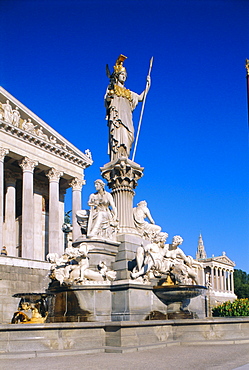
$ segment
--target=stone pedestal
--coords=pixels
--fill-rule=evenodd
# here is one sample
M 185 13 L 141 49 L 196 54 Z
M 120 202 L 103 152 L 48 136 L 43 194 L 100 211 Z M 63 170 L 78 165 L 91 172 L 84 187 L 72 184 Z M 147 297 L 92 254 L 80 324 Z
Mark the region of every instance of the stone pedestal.
M 122 234 L 117 236 L 117 239 L 120 243 L 118 250 L 118 252 L 115 259 L 115 263 L 113 264 L 113 268 L 117 273 L 117 280 L 120 280 L 129 279 L 132 266 L 131 267 L 132 262 L 131 261 L 135 259 L 136 253 L 137 248 L 143 243 L 144 244 L 147 242 L 141 238 L 141 237 L 137 235 Z
M 109 269 L 113 270 L 116 257 L 118 253 L 120 243 L 116 241 L 111 241 L 96 239 L 86 239 L 86 236 L 82 236 L 72 243 L 74 248 L 75 247 L 80 247 L 78 246 L 82 243 L 87 243 L 90 249 L 88 253 L 90 265 L 91 270 L 92 269 L 96 269 L 96 267 L 101 261 L 105 261 L 108 268 Z
M 137 234 L 134 224 L 133 219 L 133 215 L 132 211 L 133 207 L 133 198 L 135 194 L 134 190 L 137 186 L 137 182 L 143 175 L 143 169 L 141 166 L 125 157 L 122 157 L 108 163 L 101 168 L 101 174 L 103 178 L 107 180 L 109 189 L 112 189 L 112 195 L 118 212 L 119 228 L 119 234 Z
M 140 284 L 135 282 L 131 280 L 124 280 L 122 281 L 116 281 L 112 283 L 112 312 L 111 321 L 141 321 L 153 319 L 156 315 L 156 314 L 160 315 L 159 319 L 166 319 L 167 307 L 153 294 L 153 288 L 152 284 Z

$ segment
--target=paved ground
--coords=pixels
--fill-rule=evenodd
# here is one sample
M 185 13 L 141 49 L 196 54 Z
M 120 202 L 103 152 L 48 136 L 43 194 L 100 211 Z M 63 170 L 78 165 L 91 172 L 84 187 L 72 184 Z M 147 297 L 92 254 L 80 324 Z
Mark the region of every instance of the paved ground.
M 104 370 L 124 369 L 129 370 L 221 370 L 249 370 L 249 344 L 238 344 L 234 345 L 212 345 L 193 347 L 195 346 L 176 346 L 130 353 L 116 354 L 110 353 L 90 354 L 70 356 L 61 356 L 25 359 L 8 359 L 0 360 L 0 369 L 23 370 L 31 369 L 34 370 L 72 370 L 76 369 L 93 370 L 99 369 Z

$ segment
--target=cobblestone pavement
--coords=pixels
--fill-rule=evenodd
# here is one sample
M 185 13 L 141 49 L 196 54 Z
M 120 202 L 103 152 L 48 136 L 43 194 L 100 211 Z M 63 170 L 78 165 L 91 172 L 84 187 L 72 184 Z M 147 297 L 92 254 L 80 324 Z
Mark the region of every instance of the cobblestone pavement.
M 175 346 L 136 352 L 119 354 L 111 353 L 83 354 L 85 355 L 40 357 L 25 359 L 20 358 L 12 359 L 0 359 L 0 369 L 23 370 L 31 369 L 34 370 L 70 370 L 79 369 L 93 370 L 97 369 L 106 370 L 118 369 L 135 370 L 193 370 L 249 370 L 249 344 L 238 344 L 230 345 L 185 346 Z

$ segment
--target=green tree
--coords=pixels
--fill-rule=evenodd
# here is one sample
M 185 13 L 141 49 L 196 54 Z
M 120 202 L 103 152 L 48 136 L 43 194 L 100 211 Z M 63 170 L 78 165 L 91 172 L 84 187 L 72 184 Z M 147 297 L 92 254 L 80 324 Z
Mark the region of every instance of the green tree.
M 234 272 L 234 292 L 237 296 L 239 298 L 249 298 L 249 274 L 239 269 L 240 270 L 235 269 Z

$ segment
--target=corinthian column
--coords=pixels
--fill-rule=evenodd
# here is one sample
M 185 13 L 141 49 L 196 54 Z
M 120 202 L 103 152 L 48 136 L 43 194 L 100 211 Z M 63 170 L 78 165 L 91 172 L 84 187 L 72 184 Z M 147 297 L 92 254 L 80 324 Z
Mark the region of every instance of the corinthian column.
M 76 212 L 80 210 L 81 210 L 82 204 L 82 195 L 81 197 L 82 186 L 85 185 L 85 180 L 77 178 L 74 178 L 69 185 L 72 187 L 72 223 L 73 227 L 72 240 L 75 241 L 81 234 L 80 226 L 78 225 L 76 217 Z
M 5 156 L 9 153 L 9 150 L 4 148 L 0 148 L 0 251 L 2 250 L 3 244 L 3 213 L 4 195 L 4 160 Z
M 6 192 L 5 201 L 5 208 L 4 237 L 4 241 L 7 251 L 8 255 L 12 256 L 16 256 L 16 243 L 17 245 L 16 238 L 16 176 L 11 170 L 6 170 L 5 173 Z
M 115 161 L 107 163 L 101 170 L 102 177 L 108 181 L 108 187 L 112 189 L 112 193 L 116 207 L 117 207 L 119 223 L 119 234 L 137 234 L 134 224 L 133 217 L 133 198 L 135 194 L 134 189 L 136 188 L 138 180 L 143 176 L 143 168 L 134 162 L 125 157 L 121 157 Z
M 59 192 L 59 182 L 60 178 L 64 173 L 59 171 L 53 168 L 46 174 L 49 180 L 49 253 L 58 253 L 60 256 L 63 252 L 64 248 L 63 243 L 61 246 L 60 239 L 60 233 L 62 233 L 61 227 L 63 223 L 63 220 L 60 220 L 60 215 Z
M 34 223 L 33 192 L 33 175 L 34 169 L 38 164 L 38 162 L 27 157 L 25 157 L 19 164 L 23 171 L 23 178 L 22 201 L 22 257 L 27 258 L 34 259 Z

